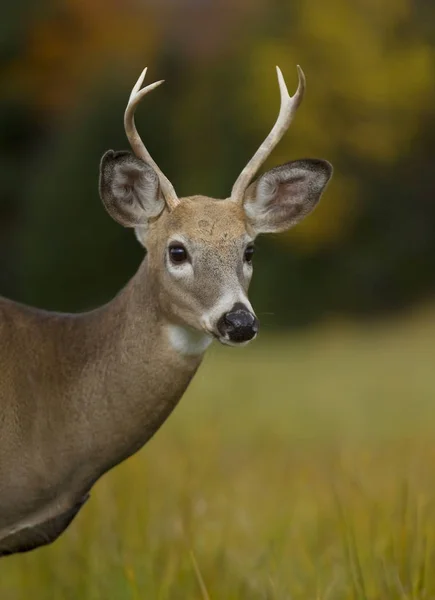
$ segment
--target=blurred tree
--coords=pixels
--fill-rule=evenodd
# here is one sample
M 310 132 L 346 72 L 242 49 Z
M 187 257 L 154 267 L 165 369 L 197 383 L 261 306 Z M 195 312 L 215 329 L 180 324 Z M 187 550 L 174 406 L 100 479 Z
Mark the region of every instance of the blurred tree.
M 15 228 L 19 226 L 20 221 L 21 195 L 22 190 L 20 184 L 22 180 L 26 162 L 35 145 L 35 140 L 40 132 L 40 127 L 32 107 L 14 94 L 9 77 L 9 67 L 12 60 L 22 51 L 36 16 L 35 4 L 27 0 L 18 0 L 3 8 L 0 26 L 0 68 L 3 78 L 0 94 L 0 177 L 1 181 L 0 202 L 0 285 L 3 293 L 12 293 L 16 286 L 17 273 Z
M 252 115 L 252 133 L 261 138 L 262 132 L 267 131 L 271 121 L 270 107 L 272 93 L 274 101 L 278 94 L 275 84 L 264 85 L 275 77 L 270 66 L 279 63 L 287 77 L 290 90 L 295 87 L 295 57 L 299 57 L 307 76 L 307 94 L 293 127 L 268 163 L 284 162 L 291 156 L 312 155 L 327 156 L 338 168 L 328 197 L 316 213 L 302 225 L 288 234 L 288 238 L 312 248 L 314 241 L 326 242 L 340 234 L 337 220 L 343 228 L 349 226 L 349 205 L 361 204 L 366 191 L 359 176 L 359 162 L 377 165 L 392 165 L 403 155 L 419 132 L 423 116 L 433 113 L 435 51 L 419 33 L 418 22 L 410 22 L 411 0 L 389 1 L 380 3 L 363 0 L 352 3 L 342 0 L 330 0 L 327 13 L 321 0 L 288 5 L 286 14 L 277 21 L 275 30 L 261 41 L 257 38 L 249 53 L 250 72 L 248 85 L 242 90 L 243 96 L 237 104 L 240 109 Z M 279 8 L 286 9 L 280 1 Z M 243 121 L 243 111 L 238 120 Z
M 307 95 L 290 131 L 269 160 L 266 168 L 300 156 L 326 156 L 335 166 L 335 176 L 319 208 L 303 224 L 287 234 L 259 240 L 258 270 L 253 288 L 259 310 L 270 323 L 303 324 L 336 312 L 368 313 L 402 307 L 432 292 L 435 236 L 430 225 L 434 217 L 430 149 L 435 137 L 435 38 L 427 23 L 435 17 L 435 6 L 415 0 L 358 1 L 332 0 L 326 9 L 324 2 L 290 3 L 280 0 L 185 2 L 137 2 L 71 0 L 40 5 L 38 11 L 27 9 L 28 25 L 11 28 L 3 71 L 9 83 L 0 99 L 2 111 L 3 185 L 9 200 L 1 205 L 3 228 L 12 231 L 17 266 L 3 247 L 2 255 L 18 298 L 55 309 L 81 309 L 110 297 L 134 269 L 142 254 L 132 235 L 109 221 L 98 200 L 96 189 L 98 159 L 107 147 L 126 148 L 121 119 L 129 89 L 145 62 L 152 66 L 150 80 L 161 74 L 169 81 L 139 111 L 137 123 L 155 158 L 181 194 L 203 193 L 220 197 L 227 195 L 236 177 L 270 129 L 278 111 L 279 95 L 273 65 L 280 64 L 292 93 L 296 85 L 295 62 L 302 64 L 308 80 Z M 12 7 L 6 18 L 15 19 Z
M 76 105 L 95 79 L 99 79 L 103 70 L 125 70 L 129 65 L 146 56 L 152 63 L 159 44 L 159 34 L 154 25 L 155 19 L 151 8 L 130 0 L 123 1 L 115 0 L 65 0 L 58 2 L 46 0 L 27 34 L 24 47 L 9 63 L 6 73 L 9 79 L 9 88 L 19 96 L 27 98 L 32 104 L 46 111 L 57 112 Z

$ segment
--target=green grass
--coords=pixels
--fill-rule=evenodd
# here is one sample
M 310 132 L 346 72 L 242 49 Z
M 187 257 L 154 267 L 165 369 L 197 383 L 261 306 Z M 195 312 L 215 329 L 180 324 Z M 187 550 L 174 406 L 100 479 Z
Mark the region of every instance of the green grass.
M 435 599 L 435 316 L 429 313 L 397 322 L 357 326 L 334 324 L 317 331 L 280 338 L 264 336 L 244 351 L 214 347 L 177 410 L 142 452 L 104 477 L 94 490 L 90 501 L 64 536 L 51 547 L 0 561 L 0 600 L 238 600 Z

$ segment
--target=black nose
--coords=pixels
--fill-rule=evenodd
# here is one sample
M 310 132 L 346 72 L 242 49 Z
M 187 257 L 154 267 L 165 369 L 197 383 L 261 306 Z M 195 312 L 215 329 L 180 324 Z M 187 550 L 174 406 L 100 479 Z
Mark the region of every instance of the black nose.
M 238 342 L 250 341 L 257 334 L 259 327 L 259 323 L 256 317 L 241 303 L 236 303 L 229 312 L 222 315 L 217 324 L 218 331 L 223 336 L 227 336 L 231 341 Z

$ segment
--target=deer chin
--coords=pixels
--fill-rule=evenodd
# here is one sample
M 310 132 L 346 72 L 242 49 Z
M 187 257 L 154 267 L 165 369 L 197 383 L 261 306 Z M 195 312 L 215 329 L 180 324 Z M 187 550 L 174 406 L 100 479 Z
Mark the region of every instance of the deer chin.
M 243 340 L 237 341 L 235 340 L 231 340 L 228 334 L 223 335 L 217 331 L 211 329 L 205 328 L 203 330 L 207 336 L 209 336 L 217 341 L 221 344 L 226 346 L 235 347 L 245 347 L 257 337 L 257 332 L 250 340 Z
M 213 339 L 209 332 L 202 331 L 194 329 L 189 326 L 175 325 L 169 325 L 168 330 L 169 340 L 171 345 L 174 350 L 181 354 L 191 356 L 197 356 L 203 354 L 211 343 Z
M 236 341 L 232 340 L 227 336 L 214 335 L 214 337 L 223 345 L 233 347 L 239 347 L 237 348 L 245 347 L 257 337 L 256 333 L 251 339 L 242 341 Z

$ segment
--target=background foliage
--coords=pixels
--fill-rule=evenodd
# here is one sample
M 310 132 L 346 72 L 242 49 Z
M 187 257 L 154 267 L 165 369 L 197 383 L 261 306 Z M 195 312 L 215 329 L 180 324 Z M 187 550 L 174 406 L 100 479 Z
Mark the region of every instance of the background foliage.
M 269 160 L 267 167 L 301 156 L 327 157 L 335 166 L 335 176 L 317 212 L 293 232 L 259 241 L 257 278 L 252 289 L 259 312 L 271 312 L 269 324 L 305 324 L 335 313 L 365 315 L 402 308 L 432 295 L 435 248 L 433 187 L 431 150 L 434 141 L 435 85 L 434 7 L 418 0 L 354 1 L 339 0 L 290 3 L 281 0 L 147 1 L 45 1 L 35 4 L 21 0 L 6 9 L 2 25 L 2 88 L 0 92 L 1 204 L 1 284 L 3 293 L 49 308 L 73 310 L 89 307 L 112 296 L 134 270 L 142 254 L 131 234 L 112 223 L 101 208 L 96 188 L 99 158 L 108 147 L 126 148 L 121 118 L 129 91 L 144 64 L 150 65 L 148 80 L 164 78 L 168 82 L 146 100 L 138 115 L 139 127 L 159 164 L 172 179 L 179 194 L 204 193 L 221 197 L 227 195 L 235 178 L 268 131 L 276 115 L 279 98 L 273 65 L 281 65 L 291 90 L 296 84 L 295 63 L 301 63 L 309 80 L 306 99 L 290 132 Z

